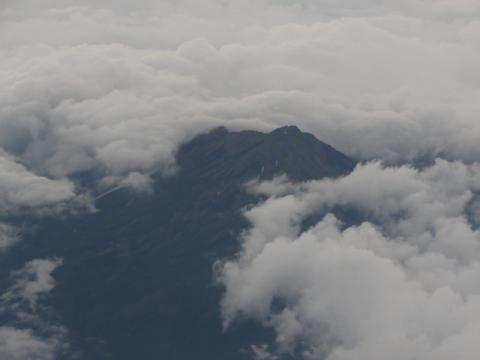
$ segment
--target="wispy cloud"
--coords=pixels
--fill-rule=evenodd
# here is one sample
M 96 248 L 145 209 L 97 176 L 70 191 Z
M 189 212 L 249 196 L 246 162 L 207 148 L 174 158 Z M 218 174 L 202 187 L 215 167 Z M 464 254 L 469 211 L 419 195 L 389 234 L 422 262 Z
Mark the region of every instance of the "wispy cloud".
M 0 326 L 0 358 L 7 360 L 26 360 L 30 359 L 47 360 L 55 359 L 68 348 L 68 343 L 66 329 L 50 321 L 44 313 L 42 302 L 56 285 L 51 273 L 62 264 L 62 259 L 36 259 L 27 263 L 20 269 L 13 272 L 11 278 L 12 284 L 0 297 L 0 313 L 10 320 Z

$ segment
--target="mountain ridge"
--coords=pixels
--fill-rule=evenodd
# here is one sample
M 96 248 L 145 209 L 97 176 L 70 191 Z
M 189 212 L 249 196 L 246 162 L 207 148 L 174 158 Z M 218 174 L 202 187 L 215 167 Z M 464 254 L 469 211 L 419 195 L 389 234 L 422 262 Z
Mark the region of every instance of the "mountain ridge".
M 344 175 L 352 170 L 357 163 L 329 145 L 319 140 L 313 134 L 302 132 L 297 126 L 285 126 L 266 133 L 251 130 L 235 131 L 229 131 L 223 127 L 216 128 L 205 134 L 200 135 L 180 148 L 177 159 L 181 170 L 182 165 L 191 165 L 196 164 L 200 171 L 195 176 L 219 178 L 223 176 L 236 176 L 242 179 L 257 177 L 261 180 L 269 179 L 284 172 L 291 180 L 302 181 Z M 226 171 L 215 174 L 202 172 L 202 166 L 220 168 Z M 234 161 L 239 166 L 232 166 Z

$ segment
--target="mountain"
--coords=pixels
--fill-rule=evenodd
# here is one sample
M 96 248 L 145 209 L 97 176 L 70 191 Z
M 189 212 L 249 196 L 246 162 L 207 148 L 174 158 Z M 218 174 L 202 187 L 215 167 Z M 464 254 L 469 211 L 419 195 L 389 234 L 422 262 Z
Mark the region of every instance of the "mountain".
M 0 258 L 0 269 L 4 273 L 34 258 L 57 256 L 63 258 L 63 265 L 55 272 L 56 286 L 48 303 L 55 311 L 55 318 L 68 329 L 71 347 L 80 359 L 108 359 L 237 360 L 250 358 L 245 351 L 250 344 L 273 342 L 273 333 L 249 321 L 239 322 L 227 331 L 223 331 L 219 314 L 221 291 L 212 280 L 212 267 L 215 261 L 233 256 L 239 247 L 238 236 L 248 225 L 242 214 L 242 208 L 259 200 L 245 192 L 243 184 L 251 178 L 269 179 L 282 173 L 294 180 L 307 180 L 341 176 L 353 170 L 355 162 L 328 145 L 290 125 L 266 134 L 254 131 L 231 132 L 221 127 L 195 138 L 182 146 L 177 153 L 178 172 L 170 177 L 154 176 L 153 193 L 139 194 L 122 188 L 97 200 L 98 213 L 84 216 L 54 219 L 30 220 L 26 226 L 31 229 L 20 246 Z
M 254 131 L 228 132 L 225 128 L 220 127 L 207 134 L 199 136 L 189 143 L 182 147 L 179 153 L 179 162 L 187 171 L 193 171 L 193 175 L 202 178 L 210 178 L 222 181 L 227 179 L 240 180 L 256 177 L 263 179 L 270 179 L 276 174 L 286 173 L 290 179 L 297 181 L 339 176 L 354 169 L 355 162 L 333 148 L 317 139 L 311 134 L 301 132 L 296 126 L 285 126 L 267 134 Z

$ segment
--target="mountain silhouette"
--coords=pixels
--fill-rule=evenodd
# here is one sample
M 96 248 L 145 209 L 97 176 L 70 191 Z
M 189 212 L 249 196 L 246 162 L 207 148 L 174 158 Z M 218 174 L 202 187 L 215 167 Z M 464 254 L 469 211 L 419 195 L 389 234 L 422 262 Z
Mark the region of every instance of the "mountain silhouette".
M 352 170 L 356 163 L 333 148 L 317 139 L 311 134 L 301 132 L 296 126 L 286 126 L 275 130 L 267 134 L 251 131 L 230 132 L 223 127 L 217 128 L 207 134 L 199 136 L 181 148 L 178 158 L 181 168 L 185 169 L 200 178 L 210 178 L 222 181 L 235 180 L 242 180 L 249 178 L 271 179 L 274 175 L 285 174 L 292 180 L 302 181 L 342 175 Z

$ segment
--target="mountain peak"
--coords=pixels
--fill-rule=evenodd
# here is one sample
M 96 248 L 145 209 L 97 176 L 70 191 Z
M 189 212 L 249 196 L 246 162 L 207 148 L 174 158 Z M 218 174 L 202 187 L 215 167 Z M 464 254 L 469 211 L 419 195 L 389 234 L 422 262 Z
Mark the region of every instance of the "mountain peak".
M 302 134 L 302 132 L 298 127 L 293 125 L 288 125 L 290 126 L 286 126 L 278 128 L 269 133 L 271 134 L 269 135 L 274 135 L 278 134 L 283 135 L 297 135 Z
M 208 133 L 211 135 L 223 135 L 229 132 L 227 128 L 223 126 L 219 126 L 214 128 Z
M 214 129 L 210 132 L 199 136 L 183 146 L 179 151 L 178 160 L 181 169 L 201 178 L 218 179 L 222 181 L 229 178 L 244 180 L 251 178 L 270 179 L 275 176 L 285 174 L 293 180 L 305 181 L 327 177 L 334 177 L 347 174 L 355 167 L 355 162 L 329 145 L 319 140 L 309 133 L 305 133 L 295 126 L 286 126 L 274 130 L 269 133 L 248 130 L 232 132 L 222 127 Z

